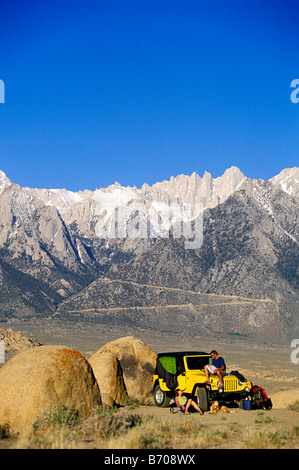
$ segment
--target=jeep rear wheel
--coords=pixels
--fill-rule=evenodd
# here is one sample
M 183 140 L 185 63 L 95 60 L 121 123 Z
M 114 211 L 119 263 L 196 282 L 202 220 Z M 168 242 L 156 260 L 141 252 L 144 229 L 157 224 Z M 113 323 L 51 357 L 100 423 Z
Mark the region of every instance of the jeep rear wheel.
M 157 385 L 154 390 L 154 398 L 155 404 L 159 407 L 167 407 L 170 403 L 171 399 L 167 396 L 166 392 L 162 391 L 159 385 Z
M 197 392 L 197 403 L 200 408 L 205 412 L 209 410 L 208 396 L 206 388 L 202 387 L 198 387 Z

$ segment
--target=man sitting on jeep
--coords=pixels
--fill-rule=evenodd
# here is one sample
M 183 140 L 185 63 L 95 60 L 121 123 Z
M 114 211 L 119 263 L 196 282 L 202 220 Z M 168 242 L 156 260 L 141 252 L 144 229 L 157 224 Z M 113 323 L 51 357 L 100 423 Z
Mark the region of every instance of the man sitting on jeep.
M 218 354 L 216 350 L 212 350 L 210 354 L 212 358 L 212 364 L 209 364 L 204 367 L 207 380 L 206 383 L 210 383 L 209 380 L 209 375 L 212 374 L 217 374 L 221 383 L 220 386 L 223 387 L 223 378 L 226 374 L 226 365 L 224 359 L 220 356 Z

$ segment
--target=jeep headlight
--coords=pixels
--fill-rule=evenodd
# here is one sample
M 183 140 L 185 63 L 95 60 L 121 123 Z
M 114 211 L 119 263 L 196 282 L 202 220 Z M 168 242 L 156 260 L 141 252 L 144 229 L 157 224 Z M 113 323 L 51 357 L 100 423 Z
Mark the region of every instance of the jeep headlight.
M 221 393 L 223 392 L 223 388 L 221 386 L 221 382 L 220 380 L 217 382 L 218 392 Z
M 249 392 L 250 390 L 250 388 L 246 386 L 244 390 L 246 391 L 244 392 Z
M 241 386 L 245 383 L 243 381 L 239 380 L 238 383 L 239 386 Z

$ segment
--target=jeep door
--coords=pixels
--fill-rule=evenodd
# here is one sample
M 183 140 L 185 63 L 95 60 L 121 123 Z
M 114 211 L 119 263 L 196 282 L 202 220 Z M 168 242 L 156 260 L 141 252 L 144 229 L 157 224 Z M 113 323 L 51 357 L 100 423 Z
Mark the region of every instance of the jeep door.
M 186 388 L 186 372 L 185 365 L 181 360 L 180 358 L 177 358 L 177 372 L 180 374 L 177 376 L 178 384 L 178 388 L 184 391 Z
M 183 391 L 185 390 L 186 386 L 186 379 L 185 372 L 183 372 L 183 373 L 178 376 L 177 375 L 178 384 L 178 388 L 182 390 Z

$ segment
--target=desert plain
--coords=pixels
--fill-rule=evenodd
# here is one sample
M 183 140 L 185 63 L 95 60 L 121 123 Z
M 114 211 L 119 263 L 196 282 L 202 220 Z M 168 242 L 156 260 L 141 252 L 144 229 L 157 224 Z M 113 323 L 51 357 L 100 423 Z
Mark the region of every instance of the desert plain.
M 158 408 L 151 399 L 139 402 L 128 401 L 126 405 L 97 417 L 92 417 L 63 430 L 54 427 L 48 430 L 46 437 L 36 436 L 27 440 L 14 438 L 0 439 L 0 448 L 32 448 L 145 449 L 299 449 L 299 363 L 295 361 L 291 344 L 254 343 L 244 338 L 234 337 L 224 339 L 211 333 L 211 337 L 186 336 L 179 332 L 170 334 L 140 329 L 110 327 L 106 325 L 66 324 L 29 321 L 27 322 L 11 322 L 3 326 L 35 339 L 44 345 L 62 344 L 80 351 L 87 359 L 106 343 L 125 336 L 134 336 L 148 345 L 155 353 L 185 350 L 210 352 L 214 348 L 226 359 L 227 371 L 238 370 L 251 382 L 264 388 L 273 402 L 273 407 L 270 411 L 260 410 L 243 411 L 237 407 L 229 407 L 229 413 L 211 414 L 207 411 L 203 416 L 193 413 L 186 415 L 179 413 L 170 413 L 170 408 Z M 6 353 L 5 360 L 8 361 L 16 352 Z

